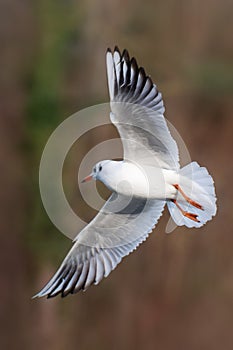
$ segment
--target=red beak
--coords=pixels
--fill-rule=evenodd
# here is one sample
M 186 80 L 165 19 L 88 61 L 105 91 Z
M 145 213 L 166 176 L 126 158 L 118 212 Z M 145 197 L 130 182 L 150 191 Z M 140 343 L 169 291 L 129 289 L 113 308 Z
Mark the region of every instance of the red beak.
M 84 183 L 92 180 L 93 179 L 92 175 L 88 175 L 88 176 L 84 178 L 81 182 L 82 183 Z

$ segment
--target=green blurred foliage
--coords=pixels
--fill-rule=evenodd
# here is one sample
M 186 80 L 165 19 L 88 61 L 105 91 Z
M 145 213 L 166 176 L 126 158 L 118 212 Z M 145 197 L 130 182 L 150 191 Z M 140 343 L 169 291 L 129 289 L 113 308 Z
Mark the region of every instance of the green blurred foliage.
M 32 166 L 30 175 L 33 180 L 31 184 L 31 198 L 35 200 L 32 203 L 32 212 L 27 239 L 35 253 L 39 255 L 39 261 L 43 261 L 43 258 L 48 257 L 52 259 L 60 249 L 68 241 L 60 234 L 49 220 L 49 219 L 43 208 L 39 194 L 38 172 L 40 157 L 46 142 L 52 131 L 57 127 L 64 117 L 61 89 L 64 79 L 64 71 L 66 66 L 67 48 L 67 43 L 77 25 L 76 19 L 74 15 L 74 7 L 72 3 L 68 5 L 61 1 L 56 2 L 52 0 L 47 1 L 42 1 L 37 4 L 39 35 L 38 33 L 40 43 L 36 60 L 32 74 L 29 99 L 28 100 L 28 135 L 31 164 Z

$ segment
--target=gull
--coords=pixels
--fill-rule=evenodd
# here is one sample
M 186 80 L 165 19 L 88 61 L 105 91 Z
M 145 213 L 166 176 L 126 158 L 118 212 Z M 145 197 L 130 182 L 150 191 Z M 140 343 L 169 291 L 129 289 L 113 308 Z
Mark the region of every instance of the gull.
M 51 298 L 59 294 L 63 297 L 87 289 L 90 285 L 97 284 L 113 270 L 120 263 L 122 259 L 137 248 L 151 233 L 161 216 L 166 204 L 172 218 L 177 225 L 198 228 L 202 226 L 216 214 L 216 198 L 213 180 L 206 168 L 199 166 L 197 162 L 192 162 L 180 169 L 178 147 L 171 135 L 164 117 L 165 110 L 162 96 L 150 76 L 146 75 L 145 70 L 137 64 L 135 58 L 130 58 L 127 49 L 122 52 L 116 47 L 113 52 L 108 48 L 106 55 L 107 74 L 111 108 L 110 119 L 117 129 L 122 140 L 124 156 L 122 161 L 106 160 L 97 163 L 93 168 L 91 173 L 81 182 L 87 182 L 93 179 L 103 182 L 112 192 L 105 204 L 96 216 L 76 237 L 73 245 L 57 272 L 39 293 L 34 296 Z

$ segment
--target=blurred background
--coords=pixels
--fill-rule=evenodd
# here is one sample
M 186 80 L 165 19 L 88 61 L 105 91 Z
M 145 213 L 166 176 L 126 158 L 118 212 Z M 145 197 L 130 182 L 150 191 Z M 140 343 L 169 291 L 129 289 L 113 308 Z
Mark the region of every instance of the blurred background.
M 88 349 L 184 349 L 233 349 L 233 249 L 232 197 L 233 105 L 232 98 L 233 88 L 232 1 L 228 0 L 155 0 L 142 1 L 136 0 L 89 0 L 85 1 L 61 0 L 0 0 L 1 71 L 0 76 L 0 157 L 1 161 L 0 280 L 1 307 L 0 318 L 0 345 L 2 349 L 37 350 Z M 113 273 L 98 286 L 78 295 L 48 300 L 31 300 L 31 296 L 37 292 L 55 271 L 71 245 L 71 241 L 55 229 L 45 213 L 40 198 L 38 184 L 38 166 L 43 148 L 49 136 L 62 120 L 84 107 L 108 101 L 105 65 L 105 51 L 109 45 L 112 49 L 116 43 L 121 49 L 127 48 L 152 77 L 163 93 L 166 107 L 166 117 L 177 129 L 184 139 L 193 159 L 206 166 L 215 179 L 218 199 L 218 216 L 205 227 L 199 230 L 177 229 L 170 235 L 163 234 L 169 217 L 166 211 L 153 234 L 138 250 L 125 259 Z M 67 195 L 82 216 L 90 221 L 92 215 L 82 202 L 77 189 L 73 192 L 77 163 L 87 150 L 100 141 L 118 135 L 113 128 L 100 128 L 97 133 L 87 133 L 65 166 L 64 179 Z

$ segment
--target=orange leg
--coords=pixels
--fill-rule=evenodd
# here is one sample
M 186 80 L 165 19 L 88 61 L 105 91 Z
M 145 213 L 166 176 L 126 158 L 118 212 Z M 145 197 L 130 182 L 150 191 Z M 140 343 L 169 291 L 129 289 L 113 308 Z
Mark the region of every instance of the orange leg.
M 173 186 L 177 189 L 187 202 L 191 204 L 193 206 L 199 209 L 204 210 L 202 206 L 203 205 L 201 205 L 190 198 L 185 194 L 178 184 L 174 184 Z
M 170 200 L 174 203 L 184 216 L 196 222 L 201 222 L 197 219 L 198 215 L 196 214 L 184 211 L 178 203 L 177 200 L 174 199 Z

